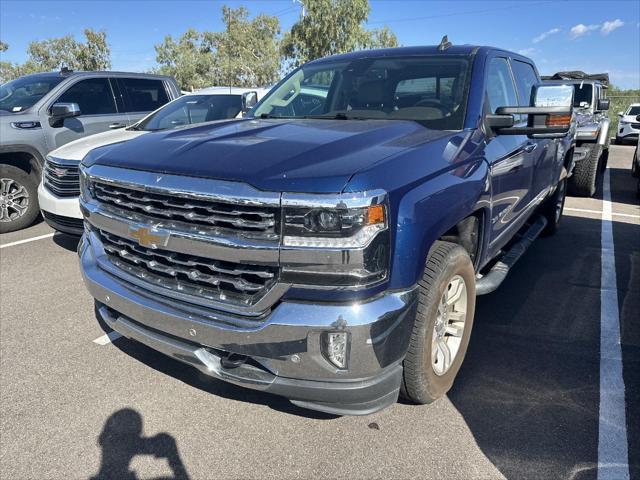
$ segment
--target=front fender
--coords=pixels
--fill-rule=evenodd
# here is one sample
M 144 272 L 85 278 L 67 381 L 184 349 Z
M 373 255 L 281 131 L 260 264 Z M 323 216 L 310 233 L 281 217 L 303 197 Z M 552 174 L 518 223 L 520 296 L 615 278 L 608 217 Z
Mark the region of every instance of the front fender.
M 603 146 L 607 144 L 609 135 L 609 129 L 611 121 L 609 118 L 606 118 L 601 120 L 600 125 L 600 130 L 598 138 L 597 143 Z
M 490 218 L 489 211 L 490 206 L 489 193 L 490 184 L 488 180 L 489 170 L 486 162 L 479 158 L 432 178 L 404 193 L 398 204 L 397 213 L 397 227 L 390 280 L 392 289 L 413 285 L 422 278 L 428 252 L 435 241 L 462 220 L 479 211 L 486 210 L 485 219 Z

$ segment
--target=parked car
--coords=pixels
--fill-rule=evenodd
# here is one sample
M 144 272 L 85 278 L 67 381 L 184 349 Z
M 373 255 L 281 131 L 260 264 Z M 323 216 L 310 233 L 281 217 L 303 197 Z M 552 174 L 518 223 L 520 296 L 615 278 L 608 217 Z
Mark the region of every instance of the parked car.
M 632 176 L 638 178 L 637 189 L 636 194 L 639 199 L 640 197 L 640 158 L 638 154 L 638 150 L 640 145 L 640 142 L 637 141 L 632 162 Z M 640 122 L 640 114 L 635 117 L 636 122 Z
M 640 132 L 640 123 L 637 118 L 640 113 L 640 103 L 634 103 L 629 106 L 625 112 L 618 112 L 619 119 L 618 130 L 616 133 L 616 143 L 619 144 L 629 140 L 635 140 L 637 143 Z
M 416 403 L 430 403 L 448 392 L 464 358 L 472 328 L 476 295 L 494 291 L 537 235 L 555 233 L 562 216 L 569 158 L 557 149 L 571 125 L 573 87 L 564 85 L 542 85 L 534 63 L 524 56 L 491 47 L 453 46 L 444 40 L 439 46 L 362 51 L 315 60 L 293 71 L 256 105 L 247 118 L 152 134 L 92 150 L 81 163 L 81 204 L 86 228 L 78 249 L 85 284 L 95 300 L 98 319 L 105 326 L 219 379 L 286 397 L 297 405 L 336 414 L 369 414 L 395 402 L 399 394 Z M 299 100 L 309 84 L 326 86 L 321 104 Z
M 37 193 L 46 154 L 52 150 L 79 138 L 116 128 L 124 127 L 134 123 L 150 112 L 179 96 L 179 91 L 174 79 L 163 76 L 133 73 L 111 72 L 75 72 L 65 69 L 58 72 L 42 73 L 21 77 L 0 86 L 0 194 L 3 201 L 0 205 L 0 234 L 29 226 L 35 219 L 39 212 Z
M 146 133 L 175 128 L 198 123 L 241 117 L 266 94 L 268 90 L 230 87 L 209 87 L 180 97 L 163 106 L 129 127 L 112 130 L 79 139 L 66 144 L 47 155 L 44 168 L 43 179 L 38 188 L 38 196 L 41 212 L 46 222 L 57 231 L 73 235 L 82 235 L 82 215 L 78 204 L 79 188 L 79 163 L 89 151 L 98 147 L 126 141 Z
M 609 100 L 605 98 L 605 92 L 608 87 L 609 81 L 608 74 L 589 74 L 579 71 L 559 72 L 550 77 L 544 79 L 561 80 L 573 84 L 575 91 L 574 99 L 577 121 L 577 142 L 574 152 L 573 160 L 574 166 L 570 172 L 569 189 L 573 195 L 591 197 L 595 193 L 598 175 L 606 168 L 609 152 L 610 137 L 609 133 L 610 121 L 608 116 Z

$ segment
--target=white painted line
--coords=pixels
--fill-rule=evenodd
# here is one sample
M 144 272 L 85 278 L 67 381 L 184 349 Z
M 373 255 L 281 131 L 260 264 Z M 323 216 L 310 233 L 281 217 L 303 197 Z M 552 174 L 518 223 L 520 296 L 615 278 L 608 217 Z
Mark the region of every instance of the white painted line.
M 595 210 L 567 207 L 564 208 L 565 211 L 570 211 L 586 213 L 598 215 L 602 215 L 603 212 Z M 640 215 L 619 213 L 612 212 L 611 215 L 614 216 L 625 217 L 629 218 L 640 219 Z
M 603 186 L 603 199 L 601 245 L 601 323 L 600 346 L 600 389 L 598 451 L 598 480 L 629 480 L 628 453 L 628 443 L 625 408 L 625 391 L 622 367 L 622 357 L 620 341 L 620 325 L 612 221 L 610 183 L 610 171 L 607 167 L 604 175 Z
M 99 345 L 103 346 L 108 344 L 116 340 L 122 336 L 121 334 L 115 331 L 113 331 L 108 334 L 106 334 L 94 340 L 93 342 Z
M 47 234 L 22 240 L 0 245 L 0 249 L 7 248 L 9 247 L 18 245 L 35 241 L 54 236 L 54 233 L 50 233 L 48 234 Z

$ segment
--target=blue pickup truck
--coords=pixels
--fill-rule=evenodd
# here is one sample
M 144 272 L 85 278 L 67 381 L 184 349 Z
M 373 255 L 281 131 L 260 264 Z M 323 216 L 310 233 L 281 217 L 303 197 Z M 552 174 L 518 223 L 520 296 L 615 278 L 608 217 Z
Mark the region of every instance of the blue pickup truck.
M 127 142 L 94 149 L 81 165 L 81 207 L 85 220 L 79 252 L 84 282 L 95 300 L 100 324 L 198 369 L 213 378 L 284 396 L 298 406 L 338 414 L 368 414 L 394 403 L 400 395 L 415 403 L 430 403 L 448 392 L 465 356 L 472 328 L 476 295 L 494 291 L 536 236 L 555 232 L 562 214 L 571 149 L 567 137 L 572 119 L 573 90 L 570 86 L 541 83 L 535 65 L 526 57 L 496 48 L 452 45 L 444 40 L 440 45 L 357 52 L 320 59 L 301 66 L 286 77 L 244 118 L 149 134 Z

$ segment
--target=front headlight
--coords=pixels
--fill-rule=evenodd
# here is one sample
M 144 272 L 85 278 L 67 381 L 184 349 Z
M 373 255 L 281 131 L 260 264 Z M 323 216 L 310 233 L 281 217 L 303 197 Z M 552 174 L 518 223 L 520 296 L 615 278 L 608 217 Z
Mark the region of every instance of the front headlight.
M 317 195 L 283 194 L 283 217 L 281 261 L 283 266 L 283 280 L 298 284 L 336 286 L 367 286 L 385 279 L 388 271 L 389 258 L 388 201 L 386 191 L 374 191 L 335 195 Z

